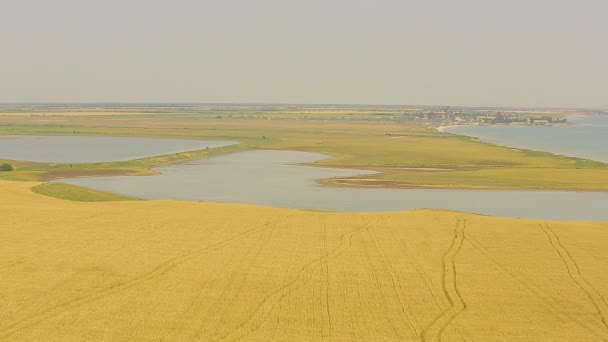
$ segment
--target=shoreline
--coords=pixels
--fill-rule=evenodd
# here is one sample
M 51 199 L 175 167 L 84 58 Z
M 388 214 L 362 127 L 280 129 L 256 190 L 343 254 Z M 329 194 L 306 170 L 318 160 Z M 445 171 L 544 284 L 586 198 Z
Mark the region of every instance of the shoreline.
M 556 151 L 551 151 L 544 149 L 540 149 L 536 146 L 533 147 L 521 145 L 517 142 L 500 140 L 493 137 L 484 137 L 477 135 L 466 134 L 462 132 L 448 132 L 447 130 L 451 128 L 466 127 L 546 127 L 550 128 L 555 127 L 607 127 L 603 125 L 572 123 L 568 123 L 567 125 L 559 126 L 546 126 L 524 125 L 500 125 L 496 124 L 492 125 L 452 125 L 440 126 L 435 128 L 438 132 L 453 134 L 467 137 L 479 140 L 481 142 L 514 149 L 548 153 L 557 156 L 573 158 L 587 160 L 604 164 L 608 164 L 608 160 L 603 160 L 602 157 L 597 158 L 593 157 L 578 155 L 575 153 Z
M 464 124 L 462 125 L 446 125 L 435 127 L 435 130 L 442 133 L 450 133 L 445 130 L 452 128 L 455 128 L 467 126 L 476 126 L 472 124 Z
M 388 189 L 403 190 L 427 190 L 466 191 L 477 191 L 481 192 L 490 191 L 519 192 L 517 191 L 534 192 L 572 193 L 608 193 L 608 189 L 586 188 L 577 189 L 567 188 L 518 187 L 471 187 L 461 186 L 449 187 L 429 185 L 419 185 L 389 180 L 368 178 L 370 179 L 350 178 L 329 178 L 327 179 L 314 180 L 319 184 L 326 187 L 343 188 Z M 365 181 L 369 181 L 371 183 L 365 184 Z M 364 182 L 357 182 L 363 180 Z

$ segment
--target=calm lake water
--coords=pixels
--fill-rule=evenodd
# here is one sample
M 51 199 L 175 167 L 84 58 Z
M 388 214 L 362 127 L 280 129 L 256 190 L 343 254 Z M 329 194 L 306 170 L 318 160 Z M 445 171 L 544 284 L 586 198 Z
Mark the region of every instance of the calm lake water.
M 520 148 L 544 151 L 564 155 L 608 162 L 608 115 L 587 116 L 571 118 L 568 120 L 576 125 L 572 126 L 558 126 L 554 127 L 544 126 L 466 126 L 447 128 L 446 132 L 476 137 L 485 141 L 502 145 Z
M 184 139 L 125 137 L 70 136 L 0 136 L 0 158 L 16 160 L 32 161 L 52 163 L 86 163 L 112 161 L 123 161 L 160 155 L 212 148 L 235 144 L 235 142 L 227 141 L 213 141 Z
M 191 163 L 159 168 L 160 175 L 141 177 L 108 177 L 61 180 L 69 183 L 147 199 L 171 199 L 254 204 L 293 208 L 344 211 L 392 211 L 425 208 L 445 209 L 491 215 L 511 217 L 571 220 L 608 220 L 608 193 L 592 192 L 456 190 L 413 189 L 332 188 L 320 186 L 315 179 L 373 173 L 368 171 L 322 168 L 293 165 L 289 164 L 313 161 L 326 158 L 326 156 L 312 153 L 284 151 L 249 151 L 211 158 Z

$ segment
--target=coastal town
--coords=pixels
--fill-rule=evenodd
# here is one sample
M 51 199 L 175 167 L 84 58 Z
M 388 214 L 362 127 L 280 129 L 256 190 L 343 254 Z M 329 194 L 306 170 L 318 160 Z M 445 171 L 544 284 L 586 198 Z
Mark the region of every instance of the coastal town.
M 407 120 L 434 125 L 446 126 L 463 125 L 532 125 L 555 126 L 568 125 L 568 119 L 558 113 L 542 112 L 535 112 L 515 110 L 498 110 L 494 109 L 490 110 L 468 109 L 453 109 L 450 107 L 444 107 L 439 109 L 405 113 L 404 116 Z

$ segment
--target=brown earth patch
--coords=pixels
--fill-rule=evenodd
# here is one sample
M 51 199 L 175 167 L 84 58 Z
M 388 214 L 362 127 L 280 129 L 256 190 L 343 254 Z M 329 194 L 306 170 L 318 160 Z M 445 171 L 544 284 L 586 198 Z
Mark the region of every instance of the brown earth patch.
M 583 191 L 588 192 L 607 192 L 603 189 L 589 188 L 574 189 L 562 188 L 522 187 L 497 187 L 485 186 L 475 187 L 457 186 L 423 185 L 387 180 L 364 178 L 333 178 L 319 181 L 320 184 L 329 186 L 346 187 L 384 188 L 401 189 L 449 189 L 454 190 L 458 189 L 465 190 L 477 190 L 481 191 L 486 190 L 515 190 L 554 191 L 564 191 L 579 192 Z
M 404 189 L 423 188 L 425 187 L 412 184 L 389 180 L 369 179 L 353 179 L 330 179 L 323 183 L 340 186 L 365 187 L 388 188 L 399 188 Z
M 438 171 L 436 172 L 445 171 L 454 171 L 458 169 L 454 168 L 437 168 L 433 167 L 411 166 L 392 166 L 370 165 L 342 165 L 320 164 L 316 164 L 312 163 L 308 164 L 316 167 L 329 167 L 333 168 L 356 169 L 368 170 L 379 171 L 388 171 L 392 170 L 405 171 L 410 171 L 414 172 L 419 171 Z

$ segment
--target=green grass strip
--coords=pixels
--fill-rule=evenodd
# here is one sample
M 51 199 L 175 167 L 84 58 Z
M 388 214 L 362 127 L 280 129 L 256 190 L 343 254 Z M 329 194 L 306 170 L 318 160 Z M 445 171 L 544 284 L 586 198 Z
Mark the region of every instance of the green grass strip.
M 50 182 L 48 183 L 44 183 L 36 186 L 31 189 L 34 192 L 38 194 L 56 198 L 74 201 L 87 202 L 125 201 L 134 201 L 139 199 L 132 197 L 106 192 L 59 182 Z

